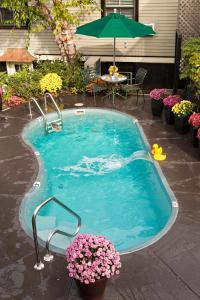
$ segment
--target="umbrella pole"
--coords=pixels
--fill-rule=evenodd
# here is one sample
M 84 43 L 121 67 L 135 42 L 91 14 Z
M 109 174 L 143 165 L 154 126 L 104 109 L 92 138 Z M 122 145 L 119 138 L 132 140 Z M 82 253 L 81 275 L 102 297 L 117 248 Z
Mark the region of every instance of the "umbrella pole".
M 114 38 L 114 45 L 113 58 L 113 64 L 115 67 L 115 58 L 116 44 L 116 38 Z

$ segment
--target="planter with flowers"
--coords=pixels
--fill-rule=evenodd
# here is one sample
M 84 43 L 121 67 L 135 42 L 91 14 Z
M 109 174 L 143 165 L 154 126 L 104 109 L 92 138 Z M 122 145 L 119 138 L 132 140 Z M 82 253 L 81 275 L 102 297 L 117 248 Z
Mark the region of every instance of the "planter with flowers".
M 199 149 L 200 151 L 200 128 L 198 128 L 197 132 L 197 136 L 196 136 L 199 142 Z M 200 152 L 199 152 L 199 153 L 200 153 Z
M 151 99 L 151 109 L 153 116 L 161 116 L 163 108 L 163 99 L 166 95 L 166 89 L 153 89 L 149 94 L 149 95 Z
M 194 147 L 198 147 L 199 143 L 199 140 L 197 136 L 198 129 L 200 128 L 200 113 L 193 113 L 189 118 L 189 120 L 188 121 L 191 126 L 190 129 L 191 133 L 191 137 L 192 143 Z
M 109 74 L 112 79 L 112 80 L 116 78 L 116 76 L 117 78 L 119 74 L 118 71 L 118 67 L 114 65 L 111 65 L 108 70 L 109 72 Z
M 174 115 L 172 111 L 172 108 L 175 104 L 180 102 L 181 100 L 180 96 L 178 95 L 169 95 L 169 96 L 163 99 L 164 109 L 165 120 L 167 124 L 174 124 Z
M 67 267 L 70 277 L 74 278 L 78 287 L 80 294 L 84 300 L 98 300 L 102 299 L 106 284 L 108 278 L 116 274 L 119 274 L 119 269 L 121 265 L 119 253 L 115 249 L 112 243 L 107 240 L 102 236 L 97 236 L 89 234 L 79 234 L 67 249 L 66 255 L 67 263 L 68 263 Z
M 189 116 L 193 113 L 195 106 L 191 101 L 187 100 L 183 100 L 178 103 L 175 104 L 172 108 L 172 112 L 174 113 L 175 117 L 175 128 L 178 133 L 183 134 L 188 132 L 190 128 L 190 124 L 188 122 Z

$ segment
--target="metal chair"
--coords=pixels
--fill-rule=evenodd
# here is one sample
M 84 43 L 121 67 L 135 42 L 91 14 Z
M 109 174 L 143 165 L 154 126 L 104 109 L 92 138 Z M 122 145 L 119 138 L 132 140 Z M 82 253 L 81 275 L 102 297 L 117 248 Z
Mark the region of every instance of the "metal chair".
M 131 94 L 136 94 L 137 96 L 136 105 L 138 105 L 139 96 L 139 92 L 141 92 L 143 96 L 143 105 L 145 104 L 145 100 L 143 88 L 143 84 L 146 76 L 148 72 L 147 70 L 143 68 L 139 68 L 137 71 L 134 79 L 135 83 L 131 84 L 123 85 L 121 86 L 121 90 L 126 93 L 125 94 L 126 98 Z
M 95 104 L 96 106 L 96 97 L 97 93 L 103 92 L 108 90 L 108 88 L 105 83 L 105 82 L 102 81 L 100 77 L 100 74 L 97 74 L 96 70 L 93 68 L 88 68 L 84 75 L 85 80 L 84 81 L 87 86 L 91 86 L 92 91 L 94 99 Z

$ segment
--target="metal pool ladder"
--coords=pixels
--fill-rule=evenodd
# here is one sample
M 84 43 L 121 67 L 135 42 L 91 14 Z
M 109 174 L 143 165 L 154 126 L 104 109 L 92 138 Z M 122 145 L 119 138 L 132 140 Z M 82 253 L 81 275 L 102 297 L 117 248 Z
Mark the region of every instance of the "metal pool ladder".
M 32 119 L 32 112 L 31 105 L 31 101 L 33 101 L 39 110 L 41 114 L 44 121 L 46 133 L 50 133 L 57 130 L 53 129 L 55 128 L 62 129 L 63 125 L 62 114 L 55 100 L 51 94 L 49 93 L 45 93 L 44 96 L 44 103 L 45 113 L 39 104 L 36 98 L 32 97 L 30 99 L 28 103 L 29 105 L 29 113 Z M 48 121 L 47 114 L 47 97 L 51 100 L 57 112 L 58 118 L 54 120 Z
M 38 242 L 38 236 L 37 232 L 36 219 L 37 215 L 41 208 L 45 206 L 48 203 L 52 201 L 56 203 L 77 219 L 77 226 L 76 230 L 72 233 L 70 233 L 57 229 L 53 230 L 49 235 L 46 241 L 46 246 L 47 252 L 45 256 L 44 255 L 44 260 L 48 262 L 53 260 L 53 255 L 51 254 L 49 249 L 51 240 L 55 234 L 58 234 L 63 235 L 69 237 L 75 237 L 78 233 L 81 227 L 81 220 L 80 216 L 56 198 L 57 197 L 52 196 L 36 207 L 32 216 L 32 225 L 34 241 L 36 258 L 36 264 L 34 265 L 34 269 L 38 270 L 42 270 L 44 268 L 44 264 L 40 259 L 39 247 Z

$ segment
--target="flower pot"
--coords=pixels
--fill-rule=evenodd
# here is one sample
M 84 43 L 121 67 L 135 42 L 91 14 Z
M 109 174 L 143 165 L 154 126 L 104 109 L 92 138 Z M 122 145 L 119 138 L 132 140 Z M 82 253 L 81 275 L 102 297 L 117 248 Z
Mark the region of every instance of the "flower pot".
M 105 289 L 107 281 L 107 278 L 103 278 L 93 282 L 95 283 L 85 284 L 83 283 L 78 280 L 75 280 L 81 297 L 82 297 L 83 300 L 101 300 L 103 296 Z
M 162 113 L 163 107 L 163 103 L 162 99 L 159 100 L 151 99 L 151 107 L 152 115 L 154 116 L 156 116 L 160 117 Z
M 176 114 L 175 116 L 175 129 L 178 133 L 183 134 L 187 133 L 188 132 L 190 128 L 190 124 L 188 122 L 189 117 L 188 116 L 184 117 L 178 117 Z
M 198 147 L 199 143 L 199 139 L 197 138 L 197 134 L 198 128 L 191 126 L 190 129 L 191 140 L 193 147 Z
M 172 108 L 168 106 L 164 106 L 164 110 L 165 120 L 167 124 L 174 124 L 174 115 L 172 111 Z

